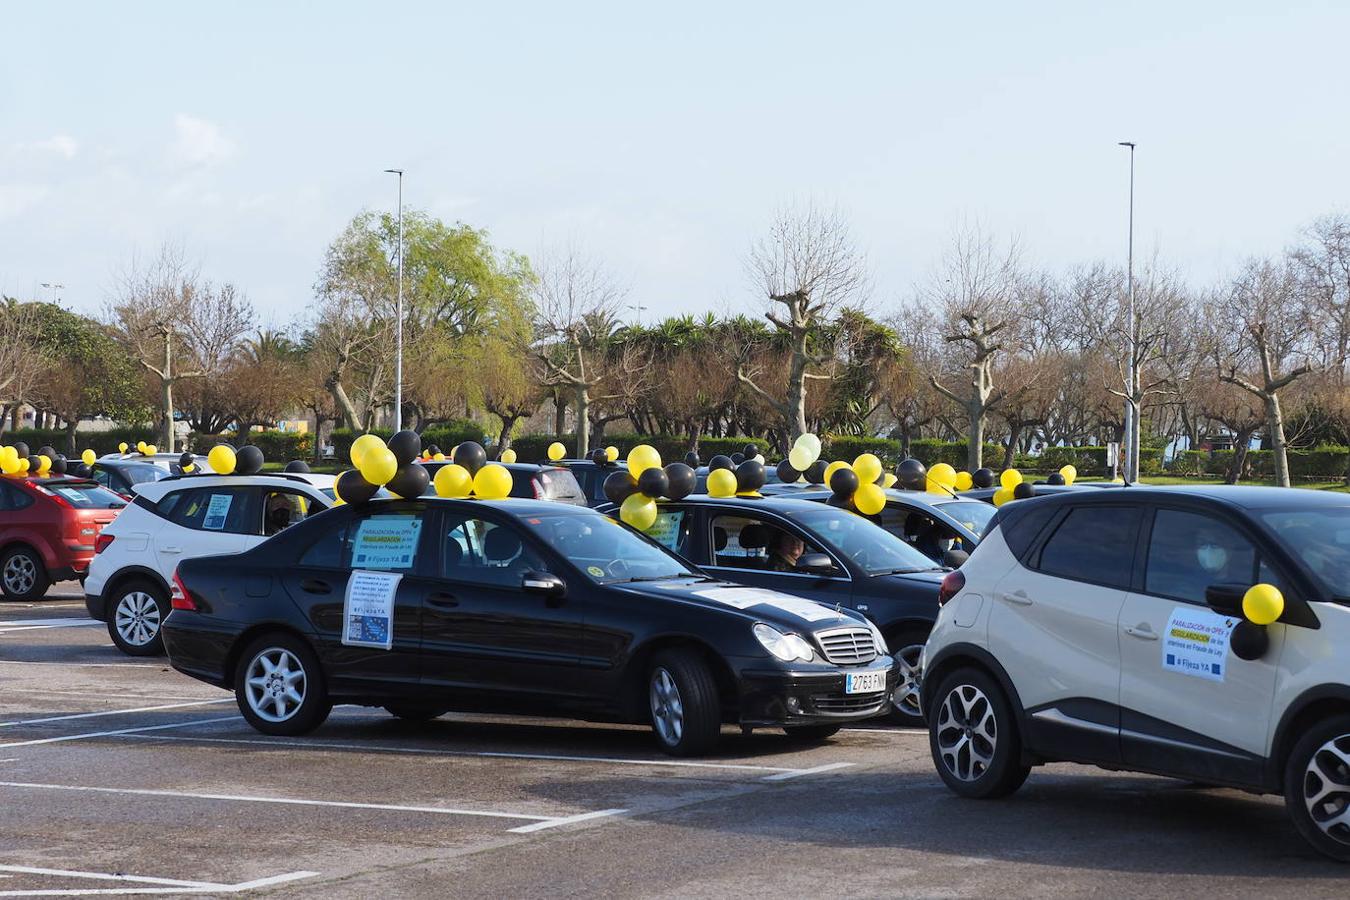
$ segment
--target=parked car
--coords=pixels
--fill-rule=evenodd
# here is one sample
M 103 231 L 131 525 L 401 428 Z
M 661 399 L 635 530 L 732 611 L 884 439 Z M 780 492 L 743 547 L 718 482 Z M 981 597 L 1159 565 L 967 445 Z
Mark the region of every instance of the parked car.
M 1062 759 L 1283 795 L 1299 834 L 1323 853 L 1350 862 L 1350 496 L 1304 490 L 1222 486 L 1166 488 L 1135 487 L 1117 491 L 1083 490 L 1006 504 L 966 566 L 948 575 L 942 590 L 943 610 L 926 648 L 923 692 L 934 764 L 946 785 L 962 796 L 998 797 L 1018 789 L 1033 765 Z M 1273 585 L 1284 596 L 1277 622 L 1264 626 L 1244 620 L 1243 594 L 1255 584 Z
M 627 471 L 627 461 L 617 460 L 600 466 L 590 459 L 561 459 L 556 464 L 568 469 L 576 479 L 589 507 L 595 508 L 610 503 L 604 492 L 603 485 L 608 476 L 617 471 Z
M 300 735 L 322 724 L 334 702 L 382 706 L 396 716 L 423 720 L 453 709 L 576 717 L 601 721 L 650 722 L 662 749 L 677 755 L 704 753 L 716 743 L 722 724 L 784 728 L 789 735 L 814 741 L 829 736 L 843 724 L 885 712 L 897 672 L 880 634 L 860 616 L 772 591 L 742 588 L 707 576 L 655 542 L 586 507 L 528 500 L 479 501 L 423 498 L 341 506 L 235 557 L 197 557 L 179 564 L 173 610 L 163 628 L 170 661 L 176 670 L 235 691 L 242 714 L 259 732 Z
M 582 506 L 588 505 L 587 498 L 577 479 L 569 469 L 560 465 L 521 463 L 498 463 L 512 473 L 513 483 L 511 496 L 516 498 L 541 499 Z M 430 461 L 422 463 L 434 481 L 436 471 L 450 461 Z M 428 487 L 427 496 L 435 496 L 434 487 Z
M 92 618 L 106 623 L 111 640 L 123 652 L 136 657 L 163 653 L 160 627 L 170 608 L 170 585 L 177 563 L 193 556 L 242 552 L 301 519 L 331 506 L 333 475 L 266 473 L 254 475 L 186 475 L 139 483 L 132 504 L 98 536 L 85 585 L 87 610 Z
M 64 476 L 7 477 L 0 479 L 0 589 L 6 599 L 24 601 L 41 597 L 53 582 L 72 579 L 84 580 L 101 533 L 126 505 L 125 499 L 90 480 Z
M 112 491 L 128 498 L 132 497 L 134 486 L 143 482 L 156 481 L 174 474 L 182 474 L 178 463 L 182 455 L 164 453 L 150 456 L 111 454 L 99 458 L 90 468 L 90 478 Z M 194 456 L 196 468 L 210 474 L 205 456 Z
M 938 611 L 938 590 L 946 570 L 865 517 L 830 506 L 801 499 L 761 497 L 710 498 L 705 495 L 692 495 L 680 501 L 660 501 L 657 522 L 647 534 L 705 571 L 727 580 L 796 595 L 842 609 L 857 610 L 878 626 L 900 665 L 901 675 L 893 700 L 892 718 L 901 725 L 923 725 L 919 703 L 920 655 Z

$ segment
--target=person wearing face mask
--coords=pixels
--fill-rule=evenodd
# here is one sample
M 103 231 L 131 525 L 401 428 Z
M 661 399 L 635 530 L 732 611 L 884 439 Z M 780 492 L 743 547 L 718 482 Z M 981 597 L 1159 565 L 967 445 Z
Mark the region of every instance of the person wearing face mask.
M 1222 575 L 1227 569 L 1231 554 L 1228 548 L 1220 538 L 1211 531 L 1202 529 L 1197 535 L 1196 546 L 1196 560 L 1198 565 L 1217 582 L 1223 580 Z
M 277 493 L 269 496 L 267 503 L 264 534 L 269 536 L 279 532 L 290 525 L 292 511 L 289 498 L 285 494 Z

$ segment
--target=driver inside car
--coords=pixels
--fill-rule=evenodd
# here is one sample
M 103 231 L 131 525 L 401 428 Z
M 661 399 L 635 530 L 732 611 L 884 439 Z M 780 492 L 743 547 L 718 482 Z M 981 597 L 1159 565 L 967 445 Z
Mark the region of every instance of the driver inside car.
M 786 572 L 795 571 L 797 564 L 805 549 L 803 541 L 798 537 L 788 532 L 780 530 L 775 532 L 770 548 L 768 560 L 768 568 L 773 571 Z
M 292 509 L 290 499 L 287 495 L 280 493 L 274 493 L 268 496 L 264 526 L 264 534 L 270 536 L 283 530 L 292 524 Z

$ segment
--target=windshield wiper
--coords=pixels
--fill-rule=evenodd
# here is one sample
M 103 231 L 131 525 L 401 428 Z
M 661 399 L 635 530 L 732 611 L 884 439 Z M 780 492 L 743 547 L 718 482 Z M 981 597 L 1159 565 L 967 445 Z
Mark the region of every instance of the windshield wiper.
M 664 575 L 650 575 L 634 576 L 612 582 L 610 583 L 617 584 L 643 582 L 665 581 L 680 578 L 696 578 L 701 579 L 705 577 L 691 573 L 673 573 Z
M 874 573 L 876 575 L 912 574 L 926 572 L 943 570 L 942 566 L 932 566 L 924 568 L 917 568 L 909 567 Z

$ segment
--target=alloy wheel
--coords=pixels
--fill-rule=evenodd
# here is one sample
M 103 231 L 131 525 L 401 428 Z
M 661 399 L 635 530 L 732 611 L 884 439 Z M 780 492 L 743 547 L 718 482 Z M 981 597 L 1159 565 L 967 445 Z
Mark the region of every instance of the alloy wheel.
M 1350 734 L 1343 734 L 1327 741 L 1312 754 L 1306 767 L 1303 780 L 1303 797 L 1309 814 L 1314 824 L 1328 837 L 1339 843 L 1350 846 Z
M 921 697 L 922 670 L 920 662 L 924 647 L 923 643 L 903 647 L 893 656 L 900 663 L 900 675 L 899 682 L 892 695 L 892 702 L 897 712 L 916 718 L 922 718 Z
M 119 635 L 129 645 L 139 647 L 147 646 L 157 637 L 160 628 L 161 618 L 159 607 L 154 597 L 142 591 L 132 591 L 123 596 L 119 601 L 114 615 L 114 623 Z
M 678 744 L 683 734 L 684 718 L 683 704 L 676 684 L 670 672 L 665 667 L 659 667 L 652 672 L 649 695 L 653 723 L 662 741 L 668 745 Z
M 246 699 L 252 712 L 265 721 L 275 723 L 285 722 L 298 712 L 305 699 L 307 682 L 303 665 L 293 653 L 283 648 L 271 647 L 258 652 L 250 663 L 245 678 Z
M 940 707 L 936 729 L 941 760 L 950 773 L 961 781 L 972 782 L 979 780 L 991 767 L 997 744 L 998 726 L 990 700 L 980 689 L 970 684 L 958 684 L 944 699 Z
M 6 561 L 3 575 L 5 587 L 14 594 L 25 594 L 32 590 L 35 585 L 37 577 L 36 566 L 32 559 L 23 553 L 16 553 Z

